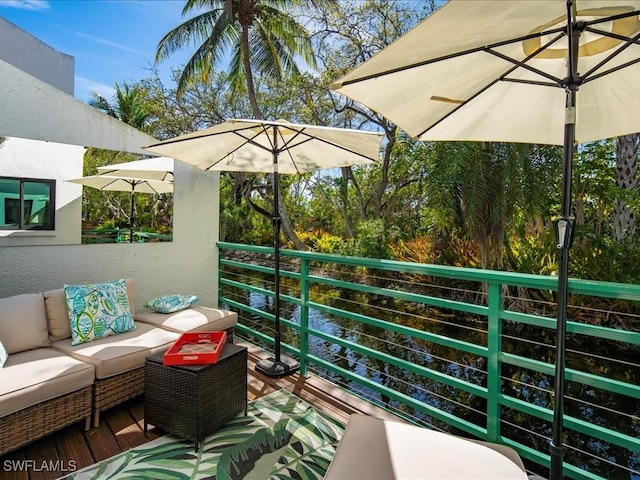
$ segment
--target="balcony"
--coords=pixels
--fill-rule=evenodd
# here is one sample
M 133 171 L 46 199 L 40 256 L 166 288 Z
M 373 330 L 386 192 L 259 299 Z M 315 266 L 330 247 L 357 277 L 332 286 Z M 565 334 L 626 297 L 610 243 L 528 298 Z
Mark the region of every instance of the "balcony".
M 552 429 L 555 331 L 554 277 L 359 258 L 283 250 L 281 298 L 283 312 L 281 316 L 283 350 L 300 360 L 302 374 L 315 374 L 410 422 L 478 439 L 503 443 L 517 449 L 529 470 L 547 477 L 550 458 L 548 446 Z M 566 477 L 578 479 L 640 478 L 640 394 L 637 363 L 640 334 L 629 329 L 605 327 L 596 324 L 604 317 L 618 318 L 620 324 L 637 325 L 640 286 L 570 279 L 564 431 Z M 269 349 L 273 344 L 273 269 L 269 262 L 274 249 L 220 242 L 220 304 L 239 312 L 238 332 L 251 342 Z M 588 307 L 597 301 L 617 307 L 606 311 Z
M 300 360 L 302 372 L 282 379 L 269 379 L 253 371 L 256 361 L 268 356 L 273 344 L 273 249 L 219 242 L 219 304 L 239 313 L 240 320 L 236 330 L 237 342 L 249 346 L 249 400 L 283 387 L 344 423 L 351 413 L 364 413 L 386 418 L 401 417 L 406 421 L 455 434 L 509 445 L 519 452 L 529 472 L 547 477 L 552 418 L 555 332 L 554 277 L 417 264 L 284 250 L 282 266 L 283 349 Z M 575 479 L 640 479 L 640 392 L 637 363 L 640 334 L 621 325 L 637 325 L 640 286 L 571 279 L 565 406 L 565 475 Z M 156 438 L 163 433 L 153 428 L 146 436 L 142 431 L 143 404 L 140 398 L 106 412 L 101 426 L 84 433 L 81 425 L 74 425 L 4 456 L 2 461 L 46 458 L 81 468 Z M 41 472 L 19 471 L 6 478 L 41 478 Z M 616 328 L 597 325 L 604 318 L 616 318 Z M 616 307 L 606 310 L 592 307 L 597 301 Z M 52 479 L 65 472 L 49 472 Z

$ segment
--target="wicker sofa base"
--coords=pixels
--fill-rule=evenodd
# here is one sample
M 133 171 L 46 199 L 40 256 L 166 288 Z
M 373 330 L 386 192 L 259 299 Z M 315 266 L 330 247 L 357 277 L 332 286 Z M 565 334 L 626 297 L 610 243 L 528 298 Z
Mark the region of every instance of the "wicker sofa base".
M 98 427 L 100 413 L 127 400 L 135 397 L 144 393 L 144 389 L 145 371 L 144 366 L 139 368 L 110 377 L 102 379 L 96 379 L 94 383 L 93 400 L 93 407 L 92 414 L 94 427 Z M 227 336 L 227 343 L 233 343 L 234 328 L 232 327 L 226 330 Z
M 2 426 L 0 430 L 0 456 L 39 439 L 53 432 L 84 419 L 85 423 L 84 430 L 89 430 L 91 417 L 92 399 L 92 386 L 88 386 L 80 390 L 37 404 L 14 413 L 0 419 Z

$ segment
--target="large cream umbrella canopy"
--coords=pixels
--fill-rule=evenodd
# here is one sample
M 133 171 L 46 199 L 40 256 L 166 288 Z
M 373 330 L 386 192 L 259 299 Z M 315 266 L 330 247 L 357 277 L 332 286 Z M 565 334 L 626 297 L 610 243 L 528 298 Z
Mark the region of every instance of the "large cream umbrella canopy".
M 130 192 L 130 242 L 133 242 L 133 232 L 135 220 L 134 194 L 139 193 L 156 194 L 173 193 L 173 181 L 148 180 L 126 177 L 118 177 L 103 175 L 95 175 L 90 176 L 67 180 L 66 181 L 106 191 L 113 191 Z
M 257 363 L 256 370 L 268 376 L 278 377 L 294 373 L 300 365 L 296 360 L 281 354 L 280 311 L 280 279 L 279 275 L 280 247 L 280 216 L 278 211 L 279 181 L 280 174 L 298 174 L 325 169 L 372 163 L 378 160 L 382 135 L 372 132 L 290 123 L 283 120 L 276 121 L 232 119 L 203 130 L 187 134 L 144 147 L 152 152 L 177 159 L 208 171 L 227 171 L 272 173 L 274 194 L 273 211 L 274 235 L 274 301 L 275 335 L 274 356 Z
M 564 448 L 562 444 L 569 251 L 573 235 L 574 220 L 571 207 L 571 188 L 573 157 L 576 144 L 640 132 L 640 2 L 633 0 L 449 0 L 445 5 L 405 35 L 334 83 L 331 88 L 383 115 L 415 138 L 422 140 L 500 141 L 563 145 L 562 206 L 557 222 L 559 264 L 554 416 L 551 446 L 551 479 L 562 478 Z

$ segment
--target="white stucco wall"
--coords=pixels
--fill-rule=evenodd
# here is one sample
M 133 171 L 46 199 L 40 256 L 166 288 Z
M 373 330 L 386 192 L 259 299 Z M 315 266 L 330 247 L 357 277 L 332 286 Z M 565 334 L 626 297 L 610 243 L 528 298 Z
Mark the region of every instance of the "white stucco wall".
M 133 278 L 135 290 L 135 305 L 137 310 L 141 310 L 145 301 L 157 295 L 172 293 L 196 294 L 200 297 L 200 305 L 217 306 L 217 250 L 214 243 L 218 240 L 219 174 L 206 172 L 181 162 L 175 161 L 175 172 L 173 242 L 42 246 L 22 246 L 0 247 L 0 298 L 22 293 L 44 291 L 61 287 L 66 283 L 83 283 L 107 281 L 122 278 Z
M 56 180 L 56 214 L 54 231 L 28 231 L 0 230 L 0 247 L 9 246 L 77 244 L 81 243 L 81 221 L 82 207 L 81 200 L 82 186 L 66 182 L 64 180 L 81 177 L 85 147 L 8 137 L 0 145 L 0 176 Z
M 0 16 L 0 58 L 32 76 L 72 96 L 74 95 L 74 67 L 75 61 L 73 57 L 58 51 L 43 42 Z
M 73 98 L 73 58 L 56 51 L 0 17 L 0 136 L 9 138 L 0 147 L 0 175 L 33 178 L 56 179 L 56 232 L 22 232 L 0 231 L 0 298 L 18 294 L 61 288 L 65 284 L 99 282 L 133 277 L 135 292 L 134 306 L 139 310 L 149 298 L 168 293 L 196 294 L 200 297 L 200 305 L 217 306 L 217 250 L 219 207 L 219 176 L 176 161 L 174 168 L 174 197 L 173 242 L 81 245 L 81 186 L 62 182 L 67 179 L 82 177 L 84 146 L 147 154 L 141 147 L 153 143 L 155 139 Z

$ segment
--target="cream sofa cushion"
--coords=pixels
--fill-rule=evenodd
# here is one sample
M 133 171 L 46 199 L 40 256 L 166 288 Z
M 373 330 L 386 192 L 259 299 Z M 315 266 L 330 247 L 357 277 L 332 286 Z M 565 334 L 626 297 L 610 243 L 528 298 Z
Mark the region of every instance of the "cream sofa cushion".
M 179 334 L 158 328 L 142 323 L 136 323 L 136 329 L 128 332 L 73 346 L 69 339 L 61 340 L 53 343 L 52 347 L 61 350 L 76 359 L 94 365 L 96 373 L 96 378 L 101 379 L 136 369 L 144 366 L 146 357 L 157 352 L 166 350 L 179 338 Z
M 45 401 L 76 391 L 93 384 L 95 375 L 93 366 L 74 359 L 62 353 L 50 348 L 39 348 L 9 355 L 5 365 L 0 371 L 0 418 Z
M 67 308 L 64 288 L 45 291 L 43 294 L 45 301 L 46 312 L 49 332 L 49 341 L 54 342 L 72 337 L 71 336 L 71 331 L 69 314 Z M 134 288 L 132 279 L 126 279 L 127 294 L 131 313 L 135 316 L 134 303 Z
M 42 293 L 29 293 L 0 299 L 0 339 L 9 355 L 28 350 L 50 346 L 44 300 Z
M 237 313 L 225 310 L 206 307 L 193 307 L 167 314 L 154 312 L 143 312 L 136 315 L 134 320 L 158 326 L 171 331 L 181 333 L 186 332 L 222 331 L 235 326 L 237 322 Z
M 325 480 L 341 480 L 361 478 L 369 480 L 416 479 L 450 479 L 497 480 L 501 479 L 518 480 L 527 480 L 527 475 L 522 461 L 516 451 L 504 445 L 476 441 L 404 423 L 379 419 L 367 415 L 353 414 L 350 418 L 344 434 L 340 440 L 334 456 L 324 477 Z

